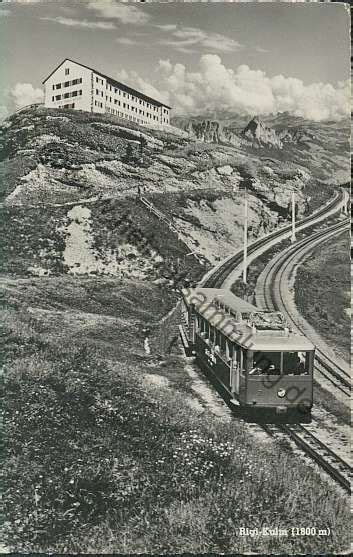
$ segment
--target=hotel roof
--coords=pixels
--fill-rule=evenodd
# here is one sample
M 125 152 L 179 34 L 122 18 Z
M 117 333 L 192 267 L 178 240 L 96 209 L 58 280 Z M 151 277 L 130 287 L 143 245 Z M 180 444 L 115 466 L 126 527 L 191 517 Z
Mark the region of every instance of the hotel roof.
M 167 105 L 132 88 L 110 77 L 95 69 L 74 60 L 66 58 L 42 81 L 43 85 L 66 61 L 69 61 L 85 68 L 106 79 L 108 83 L 121 90 L 138 97 L 157 106 L 162 106 L 171 109 L 171 107 Z

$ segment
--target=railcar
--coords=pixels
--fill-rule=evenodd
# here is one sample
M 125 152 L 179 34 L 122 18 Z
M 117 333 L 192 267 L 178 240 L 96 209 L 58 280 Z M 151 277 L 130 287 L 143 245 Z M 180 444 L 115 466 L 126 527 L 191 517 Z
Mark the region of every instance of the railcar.
M 313 403 L 313 372 L 315 347 L 306 337 L 291 330 L 281 313 L 263 311 L 223 289 L 211 288 L 189 288 L 182 290 L 180 334 L 187 356 L 193 356 L 200 367 L 215 378 L 229 396 L 229 400 L 243 411 L 256 415 L 274 414 L 309 422 Z

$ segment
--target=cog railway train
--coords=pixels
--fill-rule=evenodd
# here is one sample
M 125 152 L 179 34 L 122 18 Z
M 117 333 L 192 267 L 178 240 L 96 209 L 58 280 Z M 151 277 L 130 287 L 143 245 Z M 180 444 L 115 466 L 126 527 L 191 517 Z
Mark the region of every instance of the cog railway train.
M 232 404 L 241 408 L 247 414 L 264 416 L 270 414 L 281 415 L 288 419 L 293 418 L 300 421 L 310 421 L 313 398 L 313 372 L 315 347 L 306 337 L 291 330 L 281 313 L 262 311 L 224 289 L 196 287 L 182 290 L 182 318 L 179 328 L 186 355 L 195 357 L 197 364 L 214 378 L 226 393 Z

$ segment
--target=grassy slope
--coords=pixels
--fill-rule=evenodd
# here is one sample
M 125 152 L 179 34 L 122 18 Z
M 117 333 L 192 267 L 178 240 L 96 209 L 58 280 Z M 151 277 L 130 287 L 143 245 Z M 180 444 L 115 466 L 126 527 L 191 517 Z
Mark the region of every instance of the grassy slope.
M 61 275 L 64 240 L 57 227 L 65 223 L 66 208 L 41 209 L 3 208 L 1 255 L 7 277 L 2 277 L 2 364 L 4 369 L 6 430 L 5 503 L 7 540 L 16 550 L 71 552 L 242 552 L 255 550 L 267 555 L 277 546 L 277 540 L 238 538 L 237 527 L 252 524 L 330 527 L 334 534 L 330 540 L 299 538 L 284 540 L 281 548 L 284 553 L 337 551 L 347 546 L 347 501 L 337 498 L 337 493 L 291 454 L 248 441 L 240 423 L 223 424 L 206 411 L 200 416 L 186 405 L 187 397 L 195 396 L 185 372 L 185 360 L 177 353 L 166 355 L 174 320 L 158 323 L 176 301 L 175 293 L 146 282 L 125 282 L 107 278 L 74 278 Z M 126 208 L 132 215 L 131 232 L 148 239 L 149 246 L 164 256 L 173 253 L 155 273 L 160 276 L 174 277 L 178 257 L 186 274 L 201 272 L 191 257 L 184 258 L 186 248 L 139 206 L 122 200 L 103 201 L 90 206 L 97 251 L 120 240 Z M 70 139 L 74 146 L 64 147 L 60 156 L 71 164 L 123 158 L 127 143 L 96 126 L 97 115 L 77 114 L 75 125 L 48 119 L 44 131 Z M 40 113 L 34 127 L 21 132 L 4 147 L 10 157 L 0 169 L 7 177 L 2 183 L 8 194 L 34 164 L 49 162 L 53 155 L 53 145 L 25 155 L 16 154 L 19 145 L 25 148 L 34 136 L 44 132 Z M 35 263 L 42 248 L 48 255 L 44 265 L 54 272 L 51 278 L 25 278 L 27 267 Z M 170 389 L 156 388 L 146 382 L 149 375 L 169 379 Z M 143 346 L 145 326 L 152 329 L 152 356 L 146 356 Z M 155 133 L 172 152 L 184 142 Z M 19 125 L 29 124 L 21 114 Z M 146 149 L 146 164 L 152 152 Z M 102 124 L 112 120 L 101 117 Z
M 270 553 L 279 547 L 276 538 L 242 538 L 237 535 L 238 527 L 249 525 L 279 527 L 304 526 L 331 527 L 332 537 L 289 537 L 282 540 L 281 551 L 288 554 L 337 552 L 347 546 L 348 503 L 291 453 L 272 445 L 262 446 L 247 438 L 242 425 L 233 420 L 229 424 L 220 421 L 206 411 L 200 415 L 186 406 L 185 399 L 192 394 L 187 382 L 182 381 L 184 361 L 179 355 L 159 357 L 157 339 L 153 339 L 154 352 L 151 357 L 144 354 L 142 328 L 157 322 L 174 302 L 166 293 L 163 299 L 158 288 L 147 284 L 121 283 L 106 279 L 82 279 L 76 282 L 64 277 L 48 279 L 24 279 L 18 283 L 11 278 L 3 282 L 2 302 L 4 379 L 6 390 L 5 405 L 6 461 L 5 472 L 5 499 L 6 527 L 10 545 L 19 551 L 101 553 L 253 552 Z M 170 389 L 152 387 L 145 381 L 146 373 L 169 377 Z
M 327 341 L 333 348 L 339 351 L 346 360 L 350 360 L 350 319 L 345 309 L 350 309 L 350 267 L 349 260 L 350 240 L 348 232 L 336 239 L 331 240 L 315 249 L 308 259 L 298 268 L 296 280 L 296 302 L 302 313 L 309 322 Z

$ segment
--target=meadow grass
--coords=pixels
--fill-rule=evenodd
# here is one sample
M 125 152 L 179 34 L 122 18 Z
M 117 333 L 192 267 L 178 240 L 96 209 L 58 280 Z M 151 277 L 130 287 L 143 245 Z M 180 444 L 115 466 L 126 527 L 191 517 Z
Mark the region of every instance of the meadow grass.
M 296 279 L 297 285 L 295 299 L 300 311 L 308 321 L 334 349 L 339 351 L 345 359 L 349 362 L 351 349 L 350 340 L 350 317 L 346 309 L 350 310 L 350 236 L 348 231 L 336 237 L 314 249 L 310 256 L 298 267 Z
M 262 445 L 248 435 L 246 428 L 235 419 L 225 423 L 206 411 L 199 415 L 185 404 L 185 395 L 172 386 L 166 388 L 149 385 L 142 380 L 152 359 L 143 352 L 138 332 L 143 324 L 150 324 L 158 294 L 157 288 L 121 284 L 115 291 L 115 302 L 111 307 L 102 289 L 102 280 L 87 279 L 76 283 L 77 292 L 81 292 L 76 304 L 69 310 L 75 288 L 62 278 L 56 285 L 63 297 L 59 311 L 59 292 L 51 308 L 50 281 L 45 279 L 46 293 L 38 300 L 40 281 L 27 281 L 15 294 L 13 286 L 6 285 L 3 297 L 4 332 L 2 336 L 5 430 L 4 502 L 5 506 L 5 538 L 10 549 L 24 552 L 89 553 L 144 553 L 171 554 L 189 552 L 239 553 L 248 552 L 296 554 L 303 552 L 317 554 L 338 552 L 348 546 L 349 501 L 291 453 L 272 443 Z M 318 537 L 254 538 L 238 536 L 238 527 L 251 525 L 278 527 L 304 526 L 331 527 L 332 536 L 324 539 Z M 97 293 L 87 308 L 82 308 L 83 290 Z M 163 355 L 171 378 L 176 356 Z M 155 333 L 168 307 L 165 303 L 158 311 Z M 139 312 L 131 302 L 138 290 L 141 295 Z M 105 337 L 101 317 L 109 330 L 117 329 L 114 336 Z M 56 320 L 59 313 L 70 314 L 71 321 Z M 71 313 L 78 313 L 74 322 Z

